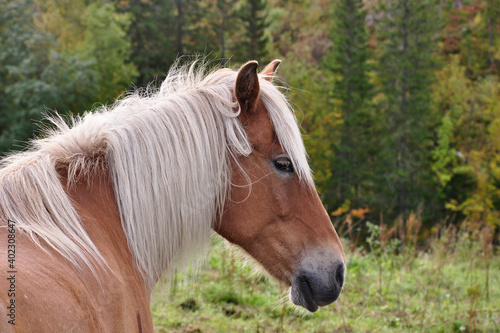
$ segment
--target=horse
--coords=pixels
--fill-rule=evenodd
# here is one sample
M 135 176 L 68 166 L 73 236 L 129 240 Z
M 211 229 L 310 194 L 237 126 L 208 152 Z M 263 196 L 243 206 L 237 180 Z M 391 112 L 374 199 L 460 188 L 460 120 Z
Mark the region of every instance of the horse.
M 102 106 L 81 116 L 65 117 L 55 114 L 43 137 L 31 141 L 30 146 L 22 152 L 9 155 L 2 160 L 0 172 L 0 255 L 1 268 L 0 289 L 0 332 L 153 332 L 153 324 L 150 309 L 150 295 L 158 279 L 169 275 L 206 252 L 213 231 L 251 255 L 272 276 L 288 287 L 291 302 L 312 312 L 335 301 L 341 293 L 345 271 L 345 256 L 338 236 L 315 188 L 300 130 L 290 104 L 280 88 L 272 82 L 281 60 L 274 60 L 259 73 L 257 61 L 250 61 L 236 71 L 227 68 L 211 70 L 199 62 L 173 66 L 159 88 L 137 91 L 119 99 L 111 106 Z

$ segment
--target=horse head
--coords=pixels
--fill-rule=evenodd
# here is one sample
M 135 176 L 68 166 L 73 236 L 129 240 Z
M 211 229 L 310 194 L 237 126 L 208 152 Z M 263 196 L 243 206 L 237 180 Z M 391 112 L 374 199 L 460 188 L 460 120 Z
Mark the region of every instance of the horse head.
M 277 59 L 268 65 L 259 75 L 257 71 L 258 63 L 253 61 L 242 66 L 238 72 L 234 90 L 234 94 L 239 106 L 239 119 L 253 149 L 248 156 L 235 156 L 232 165 L 232 179 L 230 193 L 227 197 L 222 217 L 214 229 L 223 237 L 242 248 L 261 264 L 268 273 L 290 287 L 289 295 L 292 302 L 313 312 L 317 311 L 318 307 L 327 305 L 333 302 L 339 297 L 343 285 L 345 270 L 345 257 L 340 240 L 325 209 L 322 204 L 309 174 L 301 174 L 295 164 L 297 157 L 293 156 L 283 148 L 283 142 L 275 128 L 281 124 L 275 124 L 263 98 L 263 89 L 276 89 L 270 83 L 280 63 Z M 286 145 L 294 144 L 300 146 L 297 151 L 304 151 L 301 157 L 307 163 L 300 134 L 299 139 Z M 292 114 L 290 109 L 281 111 Z M 293 129 L 299 133 L 298 127 Z

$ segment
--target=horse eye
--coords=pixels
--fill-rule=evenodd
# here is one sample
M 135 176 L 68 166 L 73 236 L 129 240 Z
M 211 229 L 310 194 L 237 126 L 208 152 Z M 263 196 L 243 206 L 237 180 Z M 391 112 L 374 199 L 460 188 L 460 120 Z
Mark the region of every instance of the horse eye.
M 278 170 L 282 172 L 293 173 L 294 171 L 294 169 L 293 164 L 289 158 L 285 157 L 281 157 L 273 161 L 274 167 Z

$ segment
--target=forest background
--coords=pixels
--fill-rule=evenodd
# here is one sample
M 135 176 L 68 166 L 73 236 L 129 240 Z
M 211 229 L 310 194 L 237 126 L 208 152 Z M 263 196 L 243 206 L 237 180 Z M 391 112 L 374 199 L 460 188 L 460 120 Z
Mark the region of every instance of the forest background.
M 155 329 L 160 332 L 221 332 L 225 331 L 288 332 L 498 332 L 500 328 L 500 258 L 497 254 L 500 220 L 500 0 L 247 0 L 0 0 L 0 155 L 26 148 L 26 141 L 39 133 L 45 111 L 76 115 L 113 101 L 130 90 L 158 86 L 175 59 L 190 61 L 193 55 L 205 55 L 211 65 L 235 68 L 254 58 L 263 66 L 277 57 L 283 60 L 276 83 L 285 86 L 302 127 L 318 190 L 346 249 L 347 265 L 346 283 L 340 300 L 312 316 L 305 316 L 285 302 L 276 302 L 284 292 L 283 287 L 258 275 L 253 275 L 234 252 L 216 239 L 203 269 L 174 276 L 170 290 L 159 284 L 151 303 Z
M 0 0 L 0 152 L 23 149 L 26 140 L 33 136 L 45 110 L 55 110 L 61 113 L 80 114 L 101 104 L 108 104 L 127 91 L 155 81 L 157 85 L 178 56 L 203 54 L 220 66 L 236 67 L 250 59 L 256 59 L 262 65 L 276 58 L 284 60 L 279 72 L 301 123 L 320 195 L 337 228 L 353 237 L 365 237 L 366 221 L 393 227 L 394 236 L 403 236 L 407 219 L 414 213 L 422 223 L 420 233 L 424 238 L 437 231 L 436 226 L 465 221 L 494 231 L 500 223 L 500 109 L 499 96 L 500 54 L 500 0 L 372 0 L 304 1 L 266 0 Z

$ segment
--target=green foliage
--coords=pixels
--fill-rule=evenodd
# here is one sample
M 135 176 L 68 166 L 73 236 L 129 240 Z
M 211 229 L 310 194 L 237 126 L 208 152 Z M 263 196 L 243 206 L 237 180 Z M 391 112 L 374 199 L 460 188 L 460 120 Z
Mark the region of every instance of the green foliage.
M 56 43 L 50 34 L 35 30 L 33 26 L 33 6 L 32 1 L 27 0 L 22 2 L 15 2 L 1 1 L 0 5 L 4 10 L 0 11 L 2 26 L 0 30 L 0 58 L 3 65 L 0 71 L 0 150 L 4 152 L 24 146 L 23 141 L 31 137 L 35 128 L 34 122 L 39 121 L 42 113 L 46 107 L 51 109 L 60 108 L 66 109 L 70 107 L 88 103 L 88 99 L 95 93 L 96 75 L 92 67 L 92 62 L 84 60 L 77 56 L 64 55 L 54 49 L 50 50 Z
M 240 46 L 242 51 L 243 51 L 239 58 L 244 61 L 247 59 L 252 59 L 262 61 L 266 61 L 268 54 L 267 46 L 269 42 L 269 38 L 266 34 L 266 29 L 270 24 L 267 18 L 268 14 L 267 7 L 267 0 L 251 0 L 243 2 L 244 3 L 239 10 L 238 15 L 244 23 L 245 35 L 245 39 L 241 41 Z
M 27 0 L 12 2 L 1 1 L 2 28 L 0 30 L 0 58 L 3 64 L 0 74 L 1 81 L 0 92 L 1 97 L 0 130 L 0 150 L 5 152 L 23 146 L 22 142 L 31 137 L 35 128 L 35 122 L 39 121 L 45 109 L 78 112 L 88 110 L 97 101 L 104 103 L 111 101 L 128 87 L 137 73 L 134 65 L 127 62 L 130 45 L 126 37 L 126 32 L 130 19 L 129 15 L 116 13 L 113 5 L 94 3 L 85 8 L 85 13 L 77 17 L 82 21 L 70 23 L 55 13 L 44 11 L 56 8 L 47 2 L 40 12 L 34 12 L 36 2 Z M 80 41 L 72 40 L 60 31 L 57 22 L 75 32 Z M 71 2 L 70 8 L 82 8 L 80 2 Z M 72 11 L 66 7 L 68 13 Z
M 45 36 L 39 33 L 33 32 L 30 26 L 30 13 L 26 2 L 11 2 L 2 0 L 0 4 L 0 60 L 2 64 L 0 68 L 0 147 L 3 152 L 12 149 L 15 139 L 29 137 L 34 129 L 25 118 L 36 117 L 41 110 L 32 109 L 40 106 L 33 106 L 30 100 L 23 101 L 22 90 L 27 90 L 38 84 L 31 79 L 32 73 L 39 71 L 40 56 L 35 53 Z M 27 104 L 21 112 L 15 112 L 19 104 L 23 102 Z M 30 80 L 29 84 L 21 85 L 21 79 Z M 12 91 L 18 91 L 17 96 L 12 95 Z
M 184 48 L 183 53 L 188 54 L 207 54 L 218 48 L 218 36 L 217 32 L 214 28 L 214 22 L 216 19 L 216 6 L 214 1 L 184 1 L 185 10 L 184 14 L 186 18 L 186 37 L 184 43 Z
M 329 98 L 326 104 L 330 113 L 339 114 L 339 124 L 334 127 L 335 134 L 330 138 L 332 152 L 334 156 L 327 161 L 334 166 L 335 171 L 327 183 L 329 190 L 324 198 L 330 201 L 332 206 L 338 206 L 347 200 L 355 207 L 371 205 L 371 179 L 375 175 L 372 171 L 375 167 L 373 158 L 378 149 L 373 141 L 377 128 L 377 118 L 374 114 L 369 101 L 373 96 L 373 88 L 369 78 L 370 67 L 369 62 L 372 55 L 368 47 L 369 36 L 365 23 L 367 13 L 361 0 L 343 0 L 337 2 L 333 9 L 332 19 L 334 23 L 330 32 L 333 47 L 325 57 L 324 63 L 332 78 L 333 84 L 326 87 L 326 93 Z
M 353 235 L 367 236 L 366 219 L 375 224 L 396 225 L 422 207 L 423 233 L 445 220 L 455 223 L 468 219 L 480 225 L 498 226 L 500 202 L 499 132 L 498 89 L 500 51 L 500 10 L 494 0 L 480 1 L 339 0 L 297 1 L 269 0 L 112 0 L 0 0 L 0 152 L 24 146 L 22 142 L 31 137 L 44 109 L 81 113 L 100 103 L 109 103 L 134 85 L 142 87 L 166 72 L 177 56 L 203 53 L 215 58 L 222 57 L 222 65 L 232 59 L 232 66 L 256 58 L 262 64 L 277 57 L 284 59 L 279 74 L 290 87 L 289 93 L 306 134 L 305 140 L 320 195 L 330 215 Z
M 97 80 L 94 89 L 88 92 L 93 95 L 87 105 L 79 105 L 70 111 L 77 112 L 83 112 L 96 102 L 105 103 L 112 102 L 116 96 L 124 92 L 131 84 L 137 76 L 137 71 L 135 65 L 129 62 L 129 58 L 131 51 L 131 43 L 127 33 L 129 29 L 132 17 L 130 13 L 119 13 L 113 4 L 109 2 L 97 1 L 88 2 L 83 0 L 53 0 L 49 1 L 33 0 L 40 11 L 34 17 L 36 30 L 51 36 L 54 42 L 50 47 L 66 57 L 78 58 L 89 64 Z
M 434 159 L 433 168 L 440 182 L 445 208 L 479 222 L 497 226 L 500 223 L 495 203 L 499 193 L 497 185 L 492 181 L 500 170 L 497 165 L 498 155 L 498 118 L 500 114 L 498 95 L 499 83 L 493 75 L 472 83 L 466 76 L 466 68 L 459 65 L 458 60 L 455 56 L 448 67 L 438 74 L 439 80 L 435 94 L 436 101 L 443 115 L 442 122 L 438 129 L 438 142 L 433 154 Z
M 128 61 L 131 48 L 130 41 L 127 36 L 127 31 L 131 21 L 131 15 L 124 13 L 117 13 L 113 4 L 109 3 L 101 3 L 95 2 L 88 6 L 86 12 L 83 16 L 83 23 L 86 29 L 84 33 L 82 43 L 74 50 L 86 60 L 92 61 L 99 76 L 98 81 L 99 89 L 96 97 L 99 101 L 106 102 L 112 102 L 116 97 L 120 93 L 127 89 L 138 74 L 136 66 Z
M 235 7 L 237 0 L 216 0 L 216 6 L 219 20 L 215 22 L 214 27 L 219 31 L 218 35 L 219 41 L 219 47 L 220 55 L 224 64 L 229 58 L 227 57 L 229 53 L 234 51 L 234 47 L 235 47 L 233 39 L 235 39 L 235 33 L 237 33 L 239 29 L 235 28 L 238 26 L 238 17 L 236 14 L 237 9 Z M 228 36 L 232 38 L 227 39 Z
M 177 54 L 175 48 L 175 40 L 171 37 L 175 35 L 175 19 L 173 11 L 173 3 L 169 0 L 153 0 L 149 1 L 135 0 L 130 0 L 128 6 L 121 7 L 117 4 L 120 11 L 129 12 L 131 16 L 131 22 L 128 31 L 131 40 L 130 61 L 139 69 L 136 83 L 140 86 L 145 86 L 149 83 L 157 76 L 164 74 L 165 70 L 174 62 Z
M 429 166 L 433 144 L 432 139 L 436 118 L 432 112 L 432 85 L 434 81 L 434 72 L 435 56 L 429 51 L 435 48 L 435 38 L 438 28 L 436 23 L 437 1 L 433 0 L 419 1 L 399 0 L 393 1 L 382 7 L 385 13 L 383 20 L 379 24 L 378 30 L 381 37 L 378 73 L 381 85 L 380 90 L 383 95 L 378 104 L 384 119 L 386 133 L 392 133 L 383 138 L 384 151 L 382 155 L 386 166 L 384 177 L 387 183 L 383 196 L 391 201 L 385 203 L 387 213 L 400 214 L 403 219 L 423 202 L 426 210 L 435 204 L 432 175 Z

